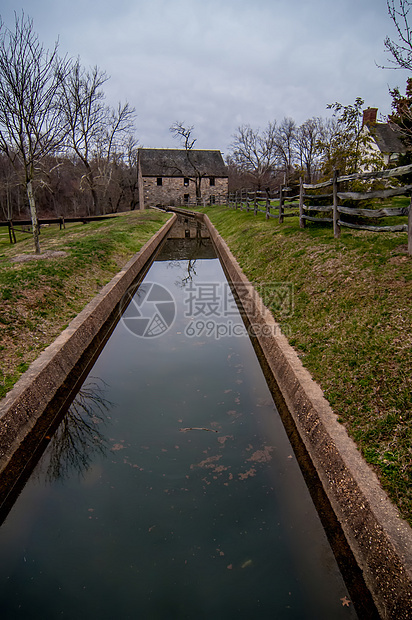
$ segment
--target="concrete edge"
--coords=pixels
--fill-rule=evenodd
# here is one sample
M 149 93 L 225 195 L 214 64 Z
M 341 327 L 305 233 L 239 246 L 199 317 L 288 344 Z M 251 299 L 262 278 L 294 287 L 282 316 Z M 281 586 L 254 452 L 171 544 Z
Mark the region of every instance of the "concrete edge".
M 401 519 L 397 510 L 384 491 L 375 473 L 364 460 L 353 441 L 339 422 L 318 384 L 314 381 L 285 337 L 281 333 L 280 328 L 244 274 L 232 253 L 207 216 L 204 220 L 222 262 L 240 298 L 245 300 L 244 309 L 252 325 L 271 325 L 270 335 L 258 335 L 259 344 L 320 479 L 327 496 L 338 519 L 382 618 L 398 620 L 412 618 L 412 530 L 407 522 Z
M 39 356 L 0 403 L 0 472 L 4 471 L 22 442 L 28 435 L 81 357 L 97 335 L 129 287 L 138 276 L 158 246 L 162 242 L 177 219 L 177 215 L 173 215 L 152 238 L 141 248 L 86 307 L 73 319 L 65 330 Z

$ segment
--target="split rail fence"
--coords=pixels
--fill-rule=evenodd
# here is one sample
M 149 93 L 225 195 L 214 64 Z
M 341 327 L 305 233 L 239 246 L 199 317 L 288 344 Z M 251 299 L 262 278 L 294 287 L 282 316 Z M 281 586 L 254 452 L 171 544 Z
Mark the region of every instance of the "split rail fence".
M 121 213 L 114 214 L 97 216 L 71 217 L 63 218 L 65 217 L 51 218 L 38 218 L 38 226 L 39 234 L 42 225 L 59 224 L 60 230 L 65 227 L 65 223 L 81 222 L 85 224 L 89 222 L 112 218 L 123 214 Z M 10 243 L 15 244 L 16 242 L 16 232 L 31 234 L 31 230 L 32 224 L 31 220 L 8 220 L 0 222 L 0 227 L 8 227 Z
M 332 224 L 335 238 L 340 236 L 342 227 L 375 232 L 408 232 L 408 253 L 412 255 L 412 213 L 411 204 L 406 207 L 393 207 L 376 209 L 347 206 L 340 203 L 348 200 L 357 202 L 374 199 L 386 199 L 397 196 L 412 196 L 412 185 L 404 185 L 381 190 L 360 192 L 350 191 L 341 186 L 346 186 L 352 181 L 368 181 L 378 179 L 386 179 L 400 177 L 412 172 L 412 164 L 393 169 L 339 176 L 339 172 L 335 171 L 332 179 L 316 184 L 305 184 L 301 178 L 299 195 L 291 196 L 286 195 L 292 190 L 281 186 L 277 192 L 263 191 L 239 190 L 228 194 L 228 203 L 230 207 L 243 210 L 264 213 L 267 219 L 276 218 L 282 223 L 285 217 L 298 216 L 301 229 L 311 222 Z M 404 217 L 408 215 L 408 223 L 402 223 L 391 225 L 375 225 L 382 218 Z M 327 205 L 309 205 L 305 202 L 320 202 L 329 201 Z M 313 193 L 326 188 L 331 188 L 330 192 L 325 194 Z M 359 221 L 350 221 L 351 217 L 361 221 L 368 220 L 372 223 L 359 223 Z M 291 208 L 293 212 L 284 212 Z

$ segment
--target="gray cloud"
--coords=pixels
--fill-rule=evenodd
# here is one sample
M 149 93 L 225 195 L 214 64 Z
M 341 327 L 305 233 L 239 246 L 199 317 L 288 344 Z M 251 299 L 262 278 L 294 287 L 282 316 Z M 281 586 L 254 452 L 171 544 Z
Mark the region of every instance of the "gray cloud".
M 252 0 L 116 0 L 84 1 L 74 0 L 69 4 L 60 0 L 2 0 L 1 15 L 6 24 L 13 26 L 13 12 L 23 10 L 33 18 L 36 30 L 49 47 L 59 35 L 61 52 L 80 57 L 85 66 L 98 65 L 112 77 L 106 86 L 107 97 L 114 106 L 118 100 L 128 100 L 137 110 L 137 135 L 144 146 L 176 146 L 168 128 L 176 119 L 194 125 L 199 148 L 219 148 L 226 152 L 236 127 L 243 123 L 264 127 L 268 121 L 290 116 L 300 123 L 312 116 L 327 116 L 326 105 L 337 100 L 345 104 L 353 102 L 356 96 L 361 96 L 367 105 L 379 107 L 382 114 L 390 113 L 388 86 L 405 86 L 406 72 L 383 71 L 374 63 L 385 64 L 384 42 L 385 35 L 397 38 L 386 10 L 386 0 L 348 0 L 340 2 L 325 0 Z

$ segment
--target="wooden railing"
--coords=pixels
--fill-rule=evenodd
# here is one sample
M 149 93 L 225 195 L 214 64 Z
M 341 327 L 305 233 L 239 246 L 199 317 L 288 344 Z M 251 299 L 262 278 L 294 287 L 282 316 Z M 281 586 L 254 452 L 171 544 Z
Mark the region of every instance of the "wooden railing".
M 120 212 L 120 213 L 96 216 L 72 217 L 40 218 L 38 220 L 39 233 L 42 225 L 59 224 L 60 230 L 65 227 L 65 223 L 81 222 L 85 224 L 89 222 L 112 218 L 124 214 L 124 212 Z M 10 243 L 15 244 L 16 242 L 16 232 L 31 234 L 32 226 L 31 220 L 8 220 L 6 221 L 0 221 L 0 227 L 8 227 Z
M 332 179 L 316 184 L 305 184 L 301 178 L 299 195 L 293 196 L 286 196 L 290 189 L 282 186 L 277 192 L 248 190 L 244 189 L 229 193 L 228 198 L 228 205 L 236 209 L 265 213 L 266 219 L 277 217 L 282 224 L 285 217 L 299 216 L 300 227 L 304 228 L 308 222 L 332 224 L 335 238 L 340 236 L 342 227 L 375 232 L 408 232 L 408 253 L 412 255 L 412 210 L 410 204 L 406 207 L 393 207 L 377 209 L 348 207 L 340 203 L 346 200 L 359 201 L 374 199 L 386 199 L 397 196 L 412 196 L 412 185 L 407 185 L 375 191 L 356 192 L 352 191 L 342 191 L 342 184 L 357 181 L 396 178 L 412 172 L 412 164 L 393 169 L 339 176 L 339 172 L 335 171 Z M 376 225 L 377 220 L 383 218 L 404 217 L 408 215 L 408 223 L 403 223 L 388 225 Z M 328 205 L 309 205 L 304 203 L 309 200 L 321 201 L 329 201 Z M 354 221 L 350 221 L 350 217 L 365 219 L 372 223 L 361 223 Z M 313 193 L 326 188 L 330 188 L 330 192 L 323 194 Z M 285 212 L 285 208 L 296 209 L 291 212 Z
M 253 190 L 243 189 L 228 193 L 228 205 L 233 208 L 248 211 L 253 211 L 255 215 L 259 212 L 265 214 L 266 219 L 273 218 L 278 218 L 281 224 L 285 217 L 298 216 L 299 212 L 295 210 L 299 207 L 299 195 L 291 196 L 286 195 L 292 190 L 285 186 L 281 186 L 279 190 L 275 191 L 265 190 Z M 286 212 L 287 209 L 294 209 L 294 212 Z M 275 206 L 273 202 L 277 203 Z

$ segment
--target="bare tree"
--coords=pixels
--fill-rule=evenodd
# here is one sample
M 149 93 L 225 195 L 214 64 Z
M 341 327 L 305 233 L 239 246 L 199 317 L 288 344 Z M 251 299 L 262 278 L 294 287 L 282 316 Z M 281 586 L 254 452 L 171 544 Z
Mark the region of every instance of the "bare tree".
M 319 139 L 319 147 L 321 150 L 321 167 L 323 175 L 331 176 L 333 174 L 333 170 L 340 167 L 340 157 L 337 152 L 338 147 L 341 142 L 341 133 L 338 121 L 334 116 L 333 118 L 329 118 L 324 121 L 321 135 Z
M 19 200 L 21 189 L 21 183 L 17 172 L 7 157 L 2 154 L 0 156 L 0 202 L 3 218 L 6 220 L 12 220 L 16 204 L 16 196 Z
M 322 152 L 321 140 L 324 135 L 324 122 L 320 117 L 308 119 L 296 130 L 295 142 L 297 153 L 302 170 L 304 170 L 306 182 L 311 184 L 314 171 L 320 164 Z
M 128 191 L 130 210 L 135 210 L 138 205 L 138 141 L 134 136 L 129 135 L 125 145 L 124 160 L 125 165 L 123 171 L 122 181 Z
M 387 0 L 387 6 L 389 15 L 396 28 L 398 35 L 399 43 L 394 42 L 390 37 L 386 37 L 384 44 L 392 58 L 389 59 L 390 67 L 384 67 L 382 68 L 403 69 L 412 70 L 412 33 L 408 22 L 409 16 L 409 12 L 412 6 L 411 0 Z
M 89 71 L 81 67 L 79 59 L 73 64 L 70 74 L 62 87 L 62 100 L 65 120 L 69 129 L 68 138 L 68 145 L 83 164 L 86 171 L 84 178 L 91 193 L 94 213 L 99 214 L 98 198 L 95 179 L 95 174 L 92 163 L 98 144 L 102 142 L 107 120 L 107 110 L 104 101 L 104 93 L 101 87 L 108 80 L 108 76 L 96 66 Z
M 228 159 L 229 164 L 247 173 L 259 189 L 264 186 L 269 185 L 278 160 L 278 153 L 275 142 L 276 127 L 276 123 L 268 123 L 267 128 L 262 132 L 255 130 L 249 125 L 241 125 L 233 136 L 233 142 L 231 146 L 231 154 Z
M 294 120 L 290 118 L 284 118 L 278 126 L 277 124 L 274 134 L 274 142 L 278 158 L 281 163 L 283 170 L 285 184 L 288 184 L 296 154 L 295 150 L 296 130 L 296 125 Z
M 202 178 L 206 177 L 206 172 L 202 171 L 197 164 L 192 152 L 197 139 L 193 138 L 193 134 L 194 126 L 185 127 L 184 123 L 176 121 L 169 129 L 174 138 L 180 139 L 181 144 L 184 148 L 186 152 L 186 158 L 189 165 L 193 172 L 193 174 L 188 176 L 189 180 L 195 183 L 196 198 L 199 203 L 201 199 L 201 186 Z
M 83 179 L 91 193 L 93 213 L 100 214 L 100 207 L 98 193 L 98 187 L 103 185 L 105 193 L 111 178 L 110 169 L 111 159 L 119 150 L 121 140 L 132 131 L 133 126 L 134 110 L 127 103 L 118 105 L 117 109 L 111 109 L 105 102 L 105 96 L 102 86 L 109 79 L 106 73 L 96 66 L 89 71 L 81 67 L 79 59 L 72 66 L 71 72 L 63 87 L 62 99 L 65 119 L 69 129 L 69 146 L 82 163 L 86 171 Z
M 22 13 L 21 17 L 15 16 L 15 28 L 13 32 L 0 21 L 0 150 L 5 153 L 16 169 L 24 172 L 24 181 L 30 209 L 35 252 L 40 253 L 39 231 L 33 181 L 39 170 L 39 164 L 45 156 L 56 151 L 61 145 L 66 133 L 66 127 L 61 118 L 58 94 L 59 90 L 67 75 L 69 67 L 68 61 L 58 57 L 58 42 L 50 52 L 43 47 L 33 29 L 33 21 Z
M 133 139 L 134 121 L 134 117 L 135 111 L 127 102 L 124 104 L 119 103 L 116 109 L 107 108 L 106 127 L 101 140 L 97 146 L 97 151 L 96 156 L 98 168 L 98 179 L 99 183 L 104 189 L 103 196 L 106 203 L 109 188 L 113 180 L 113 173 L 118 170 L 123 160 L 128 147 L 128 140 Z M 103 207 L 105 213 L 105 205 Z

